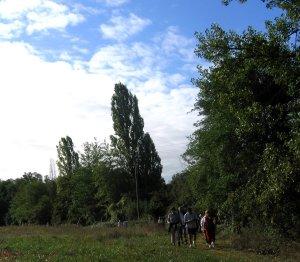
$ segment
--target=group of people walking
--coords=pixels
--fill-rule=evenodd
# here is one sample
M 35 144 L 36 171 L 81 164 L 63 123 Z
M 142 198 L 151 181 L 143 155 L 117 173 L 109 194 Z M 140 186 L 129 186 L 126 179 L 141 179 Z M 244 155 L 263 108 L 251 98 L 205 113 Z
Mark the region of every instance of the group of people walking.
M 197 215 L 190 207 L 186 209 L 183 205 L 176 210 L 173 206 L 170 211 L 167 217 L 167 222 L 169 225 L 168 229 L 171 235 L 171 241 L 172 245 L 176 245 L 176 241 L 180 247 L 181 243 L 189 244 L 189 247 L 195 246 L 197 233 L 203 233 L 207 244 L 211 248 L 215 248 L 215 240 L 216 224 L 209 211 L 206 211 L 202 218 L 201 214 Z

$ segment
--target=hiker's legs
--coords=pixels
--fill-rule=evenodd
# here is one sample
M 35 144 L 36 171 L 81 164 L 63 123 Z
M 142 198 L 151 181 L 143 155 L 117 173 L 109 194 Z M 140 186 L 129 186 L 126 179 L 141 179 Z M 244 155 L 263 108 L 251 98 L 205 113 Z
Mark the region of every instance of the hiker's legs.
M 193 245 L 195 245 L 196 241 L 196 233 L 194 233 L 193 238 Z
M 206 236 L 207 242 L 209 246 L 210 247 L 214 247 L 214 240 L 215 242 L 214 236 L 214 232 L 208 231 L 206 231 Z
M 192 234 L 188 233 L 189 243 L 190 248 L 192 245 Z
M 183 232 L 184 238 L 186 245 L 188 243 L 187 236 L 187 230 L 184 226 L 183 228 Z
M 173 229 L 171 229 L 171 244 L 175 245 L 175 236 L 176 238 L 175 234 L 177 232 Z
M 204 235 L 207 245 L 210 245 L 209 238 L 209 236 L 207 230 L 204 230 Z
M 215 247 L 215 232 L 212 232 L 212 237 L 211 242 L 212 240 L 211 245 L 213 247 Z
M 179 226 L 178 235 L 178 241 L 184 242 L 183 241 L 183 229 L 181 225 Z
M 180 226 L 176 231 L 176 235 L 178 246 L 180 246 Z
M 169 230 L 169 231 L 171 234 L 170 233 L 171 239 L 171 244 L 175 245 L 175 239 L 176 235 L 175 237 L 176 230 L 175 225 L 170 225 Z

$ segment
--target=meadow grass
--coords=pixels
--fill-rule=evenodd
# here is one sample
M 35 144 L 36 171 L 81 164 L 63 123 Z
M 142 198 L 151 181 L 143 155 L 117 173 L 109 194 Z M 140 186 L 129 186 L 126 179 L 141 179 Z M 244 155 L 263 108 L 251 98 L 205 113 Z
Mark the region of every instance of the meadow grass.
M 198 236 L 197 246 L 193 248 L 189 248 L 185 245 L 178 247 L 171 246 L 167 232 L 164 228 L 161 228 L 156 225 L 151 224 L 149 225 L 137 225 L 126 228 L 87 227 L 67 226 L 46 227 L 46 226 L 18 226 L 0 227 L 0 260 L 11 261 L 157 261 L 254 261 L 268 261 L 272 260 L 281 261 L 280 257 L 264 256 L 258 255 L 252 252 L 238 251 L 233 250 L 225 240 L 220 240 L 217 245 L 216 249 L 212 250 L 208 249 L 204 243 L 202 236 Z

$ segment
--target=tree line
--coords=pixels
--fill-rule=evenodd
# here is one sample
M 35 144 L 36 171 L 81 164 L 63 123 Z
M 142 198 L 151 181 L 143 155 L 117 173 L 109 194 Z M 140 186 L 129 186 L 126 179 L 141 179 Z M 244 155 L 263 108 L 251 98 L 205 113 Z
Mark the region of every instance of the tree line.
M 118 83 L 115 88 L 111 104 L 111 109 L 115 134 L 111 138 L 111 143 L 101 143 L 96 140 L 84 143 L 82 152 L 76 152 L 72 139 L 68 136 L 61 138 L 57 146 L 57 164 L 59 172 L 57 179 L 53 180 L 36 173 L 26 173 L 20 178 L 14 180 L 0 181 L 0 225 L 29 223 L 40 224 L 49 224 L 72 223 L 86 225 L 100 221 L 132 219 L 148 216 L 155 218 L 164 214 L 168 197 L 166 191 L 166 185 L 161 175 L 162 171 L 162 164 L 150 134 L 144 132 L 144 122 L 139 112 L 138 101 L 135 95 L 130 92 L 125 85 Z

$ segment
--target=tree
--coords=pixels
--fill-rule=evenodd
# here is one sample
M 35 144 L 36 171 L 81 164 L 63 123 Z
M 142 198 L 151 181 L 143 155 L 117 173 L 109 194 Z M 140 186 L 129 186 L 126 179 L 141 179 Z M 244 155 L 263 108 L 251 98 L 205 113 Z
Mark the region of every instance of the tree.
M 6 225 L 10 223 L 10 219 L 9 210 L 12 200 L 17 190 L 17 186 L 15 182 L 11 179 L 8 180 L 4 181 L 1 181 L 0 179 L 0 226 Z
M 70 220 L 70 209 L 72 202 L 71 192 L 73 191 L 72 178 L 79 168 L 80 168 L 78 152 L 77 154 L 74 150 L 73 140 L 68 136 L 65 137 L 61 138 L 57 147 L 58 159 L 57 164 L 59 171 L 60 176 L 57 179 L 57 194 L 55 203 L 54 208 L 54 221 L 57 223 Z
M 90 168 L 95 167 L 105 162 L 103 161 L 108 161 L 108 157 L 107 153 L 109 149 L 109 145 L 105 142 L 103 143 L 99 143 L 96 138 L 95 138 L 93 142 L 87 142 L 83 144 L 83 153 L 80 154 L 80 163 L 83 167 Z
M 157 153 L 153 142 L 149 134 L 144 134 L 143 128 L 144 126 L 144 122 L 139 112 L 138 101 L 136 97 L 130 93 L 125 85 L 119 83 L 115 85 L 115 92 L 112 98 L 111 106 L 112 110 L 113 126 L 116 135 L 111 136 L 112 145 L 120 156 L 119 161 L 121 167 L 123 167 L 130 179 L 131 191 L 131 198 L 135 189 L 137 201 L 137 205 L 138 203 L 139 192 L 143 192 L 143 196 L 146 196 L 150 193 L 148 188 L 145 187 L 138 191 L 139 185 L 146 185 L 144 179 L 153 179 L 151 180 L 155 185 L 160 184 L 162 180 L 161 173 L 162 168 L 160 163 L 160 159 Z
M 227 219 L 236 221 L 248 217 L 254 218 L 253 214 L 260 213 L 260 222 L 280 229 L 285 232 L 295 226 L 300 217 L 296 207 L 300 192 L 299 179 L 299 150 L 295 150 L 299 142 L 299 134 L 296 130 L 299 125 L 299 47 L 290 40 L 298 30 L 293 21 L 287 17 L 283 17 L 273 22 L 267 21 L 267 33 L 262 33 L 250 28 L 240 35 L 231 31 L 226 33 L 219 25 L 214 25 L 204 33 L 195 33 L 198 43 L 195 53 L 211 63 L 211 68 L 205 69 L 199 68 L 200 77 L 192 81 L 200 90 L 195 108 L 203 116 L 196 124 L 197 130 L 193 135 L 185 156 L 189 159 L 191 164 L 188 170 L 188 179 L 198 192 L 198 206 L 204 209 L 210 207 L 219 209 Z M 267 1 L 272 3 L 285 1 Z
M 190 205 L 194 203 L 197 198 L 197 196 L 192 194 L 192 190 L 188 182 L 188 172 L 184 171 L 183 172 L 176 174 L 172 177 L 172 179 L 168 185 L 168 189 L 170 201 L 174 206 L 181 206 L 190 204 Z
M 145 133 L 141 139 L 140 138 L 139 144 L 137 150 L 137 158 L 139 177 L 139 181 L 140 195 L 142 199 L 150 199 L 154 192 L 160 191 L 164 182 L 161 176 L 162 170 L 161 160 L 157 152 L 154 144 L 149 134 L 150 133 Z
M 96 203 L 95 195 L 96 193 L 96 189 L 93 176 L 92 170 L 87 168 L 82 167 L 77 170 L 74 174 L 71 179 L 72 190 L 70 195 L 71 199 L 70 205 L 68 208 L 69 212 L 68 213 L 68 222 L 73 223 L 84 225 L 90 224 L 95 221 Z
M 122 195 L 129 191 L 127 177 L 124 173 L 124 171 L 119 167 L 111 147 L 105 142 L 100 144 L 96 139 L 92 142 L 86 142 L 84 145 L 83 152 L 80 156 L 80 163 L 85 169 L 87 173 L 91 173 L 92 183 L 94 188 L 89 190 L 94 190 L 94 198 L 96 202 L 96 207 L 94 210 L 95 218 L 100 220 L 107 219 L 108 210 L 109 206 L 113 203 L 117 203 L 121 199 Z
M 288 16 L 296 20 L 299 20 L 300 14 L 300 5 L 298 0 L 260 0 L 265 3 L 266 3 L 266 7 L 269 8 L 277 7 L 282 9 L 286 11 Z M 222 0 L 222 2 L 226 5 L 227 5 L 234 0 Z M 242 3 L 247 2 L 247 0 L 237 0 Z
M 43 224 L 50 223 L 51 219 L 52 211 L 52 204 L 50 200 L 49 192 L 45 184 L 43 183 L 41 175 L 36 173 L 26 173 L 21 180 L 17 191 L 12 201 L 10 208 L 10 213 L 13 223 L 21 224 L 26 223 Z
M 113 127 L 115 132 L 115 136 L 111 136 L 112 144 L 121 154 L 124 160 L 124 166 L 126 170 L 132 177 L 134 179 L 135 160 L 137 152 L 137 148 L 139 140 L 143 137 L 143 131 L 144 123 L 139 113 L 138 104 L 137 98 L 130 93 L 125 85 L 119 83 L 115 85 L 115 92 L 112 98 L 111 107 L 112 111 Z
M 79 159 L 78 155 L 79 154 L 74 151 L 74 147 L 72 139 L 68 136 L 61 138 L 57 147 L 58 159 L 57 163 L 60 175 L 65 176 L 69 176 L 73 174 L 79 167 Z

